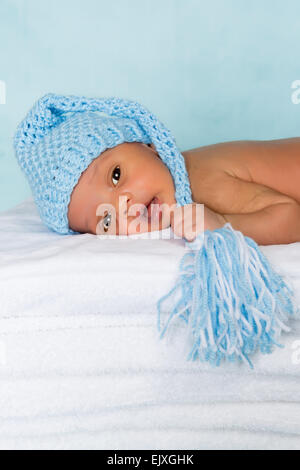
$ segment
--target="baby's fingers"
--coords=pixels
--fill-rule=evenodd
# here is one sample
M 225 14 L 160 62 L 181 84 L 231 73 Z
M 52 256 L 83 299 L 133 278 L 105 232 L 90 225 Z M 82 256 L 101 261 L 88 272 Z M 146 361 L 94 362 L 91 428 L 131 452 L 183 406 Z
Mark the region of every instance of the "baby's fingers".
M 171 226 L 174 233 L 177 237 L 184 238 L 189 241 L 193 241 L 199 233 L 201 233 L 204 229 L 204 204 L 191 203 L 174 209 L 174 211 L 171 215 Z

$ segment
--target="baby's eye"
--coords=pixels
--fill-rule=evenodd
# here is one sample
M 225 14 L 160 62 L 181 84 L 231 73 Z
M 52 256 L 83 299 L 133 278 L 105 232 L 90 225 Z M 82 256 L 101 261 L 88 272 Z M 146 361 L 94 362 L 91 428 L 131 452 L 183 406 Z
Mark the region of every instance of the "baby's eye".
M 103 222 L 104 233 L 105 232 L 107 232 L 109 228 L 111 221 L 111 216 L 109 213 L 104 217 Z
M 115 167 L 115 168 L 112 173 L 112 180 L 115 179 L 117 179 L 117 183 L 119 181 L 120 175 L 120 167 L 119 166 Z

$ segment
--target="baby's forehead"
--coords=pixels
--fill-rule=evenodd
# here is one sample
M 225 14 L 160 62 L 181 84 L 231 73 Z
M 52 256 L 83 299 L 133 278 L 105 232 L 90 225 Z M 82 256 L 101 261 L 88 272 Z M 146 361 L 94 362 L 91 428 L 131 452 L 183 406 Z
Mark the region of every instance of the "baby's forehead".
M 106 154 L 110 153 L 110 154 L 114 153 L 118 153 L 125 150 L 126 149 L 134 147 L 143 147 L 144 145 L 143 143 L 137 142 L 124 142 L 115 146 L 106 148 L 102 153 L 102 154 Z
M 145 144 L 141 142 L 124 142 L 116 146 L 109 148 L 105 149 L 97 158 L 104 157 L 105 159 L 111 157 L 116 156 L 120 156 L 126 154 L 130 155 L 130 153 L 128 152 L 132 151 L 132 149 L 136 150 L 141 151 L 145 150 L 151 144 Z

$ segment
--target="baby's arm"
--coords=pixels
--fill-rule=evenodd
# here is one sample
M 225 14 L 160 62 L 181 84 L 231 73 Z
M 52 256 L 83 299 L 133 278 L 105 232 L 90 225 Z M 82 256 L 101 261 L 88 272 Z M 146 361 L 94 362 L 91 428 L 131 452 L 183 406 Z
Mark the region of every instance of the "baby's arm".
M 227 174 L 221 173 L 215 177 L 213 184 L 218 185 L 218 191 L 211 191 L 210 200 L 206 204 L 209 208 L 223 216 L 225 222 L 229 222 L 233 228 L 254 239 L 259 245 L 284 244 L 300 241 L 300 204 L 292 198 L 263 185 L 245 181 Z
M 224 214 L 223 216 L 226 222 L 230 222 L 233 228 L 240 231 L 245 235 L 253 239 L 260 245 L 285 244 L 292 243 L 300 241 L 300 205 L 295 201 L 281 203 L 276 203 L 258 211 L 247 214 Z

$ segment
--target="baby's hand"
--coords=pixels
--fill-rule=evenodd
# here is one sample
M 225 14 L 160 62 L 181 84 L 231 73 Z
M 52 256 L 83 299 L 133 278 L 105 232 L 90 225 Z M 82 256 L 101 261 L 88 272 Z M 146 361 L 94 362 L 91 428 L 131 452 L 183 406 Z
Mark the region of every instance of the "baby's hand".
M 175 235 L 181 238 L 185 238 L 188 242 L 194 241 L 197 236 L 205 230 L 214 230 L 222 227 L 226 222 L 225 218 L 222 215 L 215 212 L 204 205 L 205 204 L 192 203 L 180 207 L 176 207 L 170 214 L 171 227 Z

